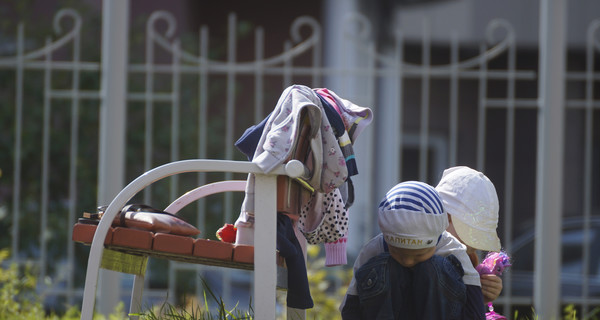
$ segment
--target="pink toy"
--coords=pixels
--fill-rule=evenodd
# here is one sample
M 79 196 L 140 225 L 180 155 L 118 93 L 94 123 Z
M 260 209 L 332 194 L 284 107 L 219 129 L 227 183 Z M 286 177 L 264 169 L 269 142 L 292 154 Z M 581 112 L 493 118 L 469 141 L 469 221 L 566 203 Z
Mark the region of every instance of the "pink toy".
M 505 269 L 511 266 L 510 260 L 508 255 L 503 251 L 499 252 L 489 252 L 486 257 L 481 264 L 479 264 L 476 268 L 480 275 L 489 274 L 494 274 L 498 276 L 501 276 Z M 492 302 L 488 302 L 488 310 L 489 310 L 486 314 L 486 320 L 506 320 L 507 318 L 502 315 L 495 313 Z

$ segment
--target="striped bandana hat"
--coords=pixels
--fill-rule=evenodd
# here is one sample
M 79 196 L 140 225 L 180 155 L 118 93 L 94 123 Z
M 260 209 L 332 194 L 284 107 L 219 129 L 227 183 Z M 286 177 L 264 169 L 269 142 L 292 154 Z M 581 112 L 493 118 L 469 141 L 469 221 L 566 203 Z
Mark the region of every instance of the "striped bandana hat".
M 448 219 L 438 192 L 431 186 L 425 183 L 416 181 L 406 181 L 398 184 L 389 190 L 379 205 L 378 214 L 378 223 L 388 245 L 401 248 L 418 249 L 434 247 L 442 234 L 448 226 Z

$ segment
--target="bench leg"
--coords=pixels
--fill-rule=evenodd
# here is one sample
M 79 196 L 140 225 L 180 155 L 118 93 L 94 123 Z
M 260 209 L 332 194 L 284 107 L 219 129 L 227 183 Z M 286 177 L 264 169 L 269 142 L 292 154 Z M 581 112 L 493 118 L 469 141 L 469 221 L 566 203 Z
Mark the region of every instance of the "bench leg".
M 129 314 L 140 314 L 142 306 L 142 301 L 144 282 L 144 275 L 135 275 L 133 284 Z M 138 316 L 131 316 L 130 319 L 138 319 Z
M 96 286 L 95 282 L 97 278 L 86 277 L 86 282 L 84 290 L 82 305 L 82 309 L 81 320 L 91 320 L 93 316 L 95 301 L 95 290 L 94 292 Z
M 255 319 L 275 319 L 276 295 L 276 261 L 275 257 L 276 245 L 276 176 L 269 176 L 260 174 L 256 174 L 255 179 L 255 205 L 254 256 L 254 287 Z

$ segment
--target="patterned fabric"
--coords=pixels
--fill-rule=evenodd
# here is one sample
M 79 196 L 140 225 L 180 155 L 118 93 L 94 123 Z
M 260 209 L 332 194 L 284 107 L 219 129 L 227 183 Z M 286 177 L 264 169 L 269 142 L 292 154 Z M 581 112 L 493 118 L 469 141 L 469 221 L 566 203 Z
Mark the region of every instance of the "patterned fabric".
M 335 242 L 347 234 L 348 226 L 348 216 L 342 199 L 338 189 L 326 194 L 317 192 L 312 195 L 308 203 L 302 208 L 298 223 L 298 228 L 304 235 L 309 244 L 331 243 Z

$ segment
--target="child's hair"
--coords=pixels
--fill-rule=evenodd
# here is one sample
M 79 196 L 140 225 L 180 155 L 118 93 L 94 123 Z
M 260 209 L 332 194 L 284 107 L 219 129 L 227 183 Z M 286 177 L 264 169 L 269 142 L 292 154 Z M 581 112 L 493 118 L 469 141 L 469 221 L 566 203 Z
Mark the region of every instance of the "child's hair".
M 386 241 L 390 246 L 412 249 L 418 249 L 432 247 L 436 245 L 441 235 L 448 226 L 448 218 L 439 195 L 433 187 L 425 183 L 416 181 L 408 181 L 397 184 L 389 191 L 380 203 L 378 211 L 378 223 Z

